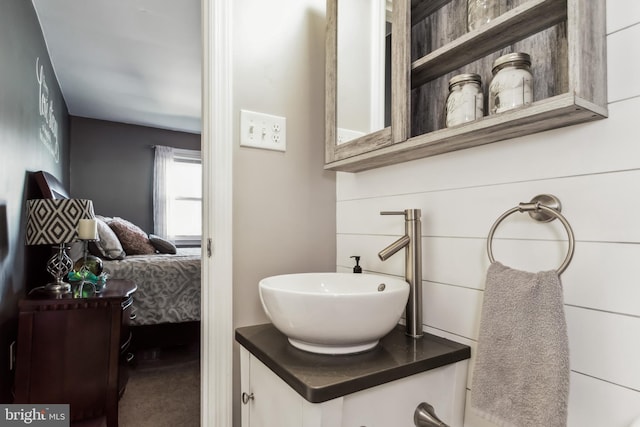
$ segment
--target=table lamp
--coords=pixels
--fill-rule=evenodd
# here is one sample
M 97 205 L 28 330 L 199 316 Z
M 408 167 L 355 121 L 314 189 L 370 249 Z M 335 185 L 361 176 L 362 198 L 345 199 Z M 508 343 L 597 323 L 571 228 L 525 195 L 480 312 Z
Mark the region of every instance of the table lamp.
M 76 240 L 78 231 L 78 225 L 81 219 L 90 219 L 95 217 L 91 200 L 81 199 L 32 199 L 27 201 L 27 218 L 26 245 L 57 245 L 57 252 L 47 261 L 47 270 L 56 280 L 44 286 L 45 290 L 55 293 L 64 293 L 70 291 L 70 284 L 64 281 L 64 279 L 73 266 L 73 262 L 66 253 L 66 244 Z

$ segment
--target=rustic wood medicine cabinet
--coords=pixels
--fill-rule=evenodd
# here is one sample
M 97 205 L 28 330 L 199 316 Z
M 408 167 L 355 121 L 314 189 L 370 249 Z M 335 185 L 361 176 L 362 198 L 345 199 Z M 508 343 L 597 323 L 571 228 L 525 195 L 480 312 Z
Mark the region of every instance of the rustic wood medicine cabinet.
M 350 65 L 337 66 L 345 54 L 339 54 L 338 39 L 350 35 L 348 30 L 338 31 L 342 3 L 362 3 L 349 0 L 327 0 L 325 155 L 325 169 L 340 171 L 356 172 L 476 146 L 607 117 L 606 44 L 605 0 L 500 0 L 501 15 L 482 27 L 472 31 L 467 30 L 467 0 L 375 0 L 387 4 L 387 19 L 391 28 L 391 40 L 381 57 L 387 56 L 391 78 L 386 80 L 388 110 L 384 128 L 371 132 L 356 130 L 338 116 L 358 104 L 362 98 L 338 92 L 357 84 L 369 84 L 372 100 L 385 77 L 366 76 L 338 84 L 338 70 L 349 69 Z M 532 105 L 488 116 L 487 100 L 493 60 L 509 52 L 525 52 L 531 54 L 534 83 L 534 101 Z M 481 74 L 485 100 L 485 116 L 478 120 L 448 128 L 444 127 L 444 113 L 449 79 L 460 72 Z M 382 110 L 367 106 L 365 110 L 372 118 Z M 346 23 L 339 28 L 350 28 L 353 17 L 352 10 Z M 343 142 L 340 132 L 347 132 L 353 139 Z M 374 12 L 361 19 L 365 22 L 371 14 L 378 22 L 381 17 Z

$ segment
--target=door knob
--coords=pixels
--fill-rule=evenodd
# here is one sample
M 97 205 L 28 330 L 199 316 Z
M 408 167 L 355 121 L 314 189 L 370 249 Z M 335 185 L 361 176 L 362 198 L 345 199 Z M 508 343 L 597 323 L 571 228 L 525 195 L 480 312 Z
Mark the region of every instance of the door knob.
M 249 401 L 254 400 L 254 394 L 252 393 L 248 394 L 245 392 L 243 392 L 241 396 L 242 403 L 246 405 L 247 403 L 248 405 Z

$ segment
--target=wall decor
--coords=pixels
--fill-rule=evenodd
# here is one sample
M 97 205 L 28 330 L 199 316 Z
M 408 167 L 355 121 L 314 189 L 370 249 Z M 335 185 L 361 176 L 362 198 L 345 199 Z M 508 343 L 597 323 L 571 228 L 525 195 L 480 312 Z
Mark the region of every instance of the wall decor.
M 40 57 L 36 58 L 36 80 L 38 84 L 39 91 L 38 96 L 38 105 L 40 120 L 39 139 L 55 159 L 57 164 L 60 159 L 60 150 L 58 138 L 58 123 L 55 114 L 53 99 L 50 99 L 49 89 L 47 83 L 44 71 L 44 65 L 40 64 Z

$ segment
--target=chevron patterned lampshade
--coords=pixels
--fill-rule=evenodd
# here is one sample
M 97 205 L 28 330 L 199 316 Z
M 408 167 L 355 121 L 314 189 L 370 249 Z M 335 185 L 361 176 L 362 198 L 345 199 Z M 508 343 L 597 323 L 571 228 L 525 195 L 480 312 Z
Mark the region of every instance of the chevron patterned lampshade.
M 28 205 L 26 237 L 26 245 L 37 245 L 46 244 L 53 245 L 67 243 L 76 240 L 77 234 L 77 227 L 80 219 L 90 219 L 95 217 L 92 202 L 91 200 L 81 199 L 33 199 L 27 201 Z
M 81 219 L 91 219 L 95 217 L 91 200 L 79 199 L 33 199 L 27 201 L 27 218 L 26 245 L 57 245 L 57 252 L 47 262 L 47 271 L 54 277 L 55 281 L 44 285 L 45 290 L 55 294 L 66 293 L 70 292 L 70 284 L 64 281 L 64 279 L 73 266 L 73 262 L 66 253 L 66 244 L 77 240 L 77 228 Z

